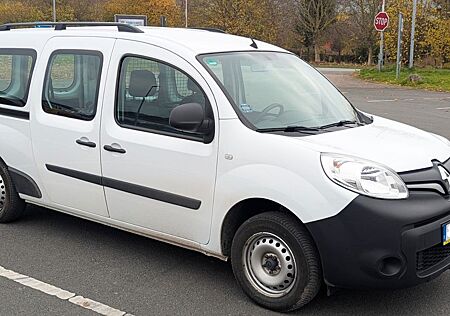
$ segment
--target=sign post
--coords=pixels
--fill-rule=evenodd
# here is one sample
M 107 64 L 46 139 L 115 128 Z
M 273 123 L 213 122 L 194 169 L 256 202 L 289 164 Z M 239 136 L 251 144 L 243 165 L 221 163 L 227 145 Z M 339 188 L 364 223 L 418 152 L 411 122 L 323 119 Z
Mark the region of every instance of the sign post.
M 414 65 L 414 59 L 415 39 L 415 27 L 416 23 L 417 7 L 417 0 L 413 0 L 413 12 L 411 30 L 411 38 L 410 49 L 409 64 L 409 68 L 412 69 Z
M 374 22 L 374 26 L 376 30 L 380 32 L 380 38 L 381 36 L 380 45 L 380 50 L 378 62 L 378 67 L 379 71 L 381 71 L 383 66 L 384 52 L 384 31 L 389 25 L 389 17 L 387 13 L 385 11 L 385 0 L 383 0 L 382 9 L 375 17 Z
M 400 75 L 401 63 L 401 51 L 402 45 L 403 25 L 403 15 L 400 11 L 399 15 L 399 19 L 398 38 L 397 58 L 396 73 L 396 79 L 398 80 Z
M 185 26 L 187 29 L 188 25 L 188 0 L 185 0 Z
M 53 22 L 56 22 L 56 0 L 53 0 L 52 3 L 52 8 L 53 18 Z
M 166 27 L 167 25 L 167 17 L 165 16 L 161 16 L 160 19 L 160 26 L 162 27 Z

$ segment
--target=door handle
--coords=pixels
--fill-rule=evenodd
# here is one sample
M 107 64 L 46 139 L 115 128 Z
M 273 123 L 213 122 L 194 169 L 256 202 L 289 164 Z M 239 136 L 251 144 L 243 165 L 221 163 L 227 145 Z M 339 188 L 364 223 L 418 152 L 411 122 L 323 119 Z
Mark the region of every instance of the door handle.
M 86 138 L 84 137 L 79 139 L 78 140 L 77 138 L 76 143 L 82 146 L 86 146 L 91 148 L 95 148 L 96 147 L 96 143 L 90 141 Z
M 126 153 L 126 150 L 122 148 L 116 148 L 110 145 L 106 145 L 102 148 L 104 148 L 104 150 L 117 153 L 124 154 Z

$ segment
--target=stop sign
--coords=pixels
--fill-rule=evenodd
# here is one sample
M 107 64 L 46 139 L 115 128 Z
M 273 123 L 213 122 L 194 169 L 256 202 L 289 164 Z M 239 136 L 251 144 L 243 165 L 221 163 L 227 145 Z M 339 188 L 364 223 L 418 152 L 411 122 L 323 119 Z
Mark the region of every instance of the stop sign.
M 387 13 L 385 12 L 379 12 L 375 17 L 374 21 L 374 25 L 376 30 L 381 32 L 385 30 L 389 25 L 389 17 Z

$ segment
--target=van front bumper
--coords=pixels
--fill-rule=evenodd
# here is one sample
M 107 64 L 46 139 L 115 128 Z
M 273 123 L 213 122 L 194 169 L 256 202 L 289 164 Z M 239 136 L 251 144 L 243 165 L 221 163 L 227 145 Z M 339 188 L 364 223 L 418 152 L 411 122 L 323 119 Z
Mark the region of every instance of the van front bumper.
M 431 280 L 450 268 L 450 245 L 444 246 L 442 229 L 443 225 L 450 222 L 450 200 L 436 193 L 430 192 L 410 192 L 409 198 L 404 200 L 383 200 L 359 196 L 337 215 L 330 218 L 306 224 L 315 241 L 321 257 L 325 282 L 330 286 L 345 288 L 400 288 L 412 286 Z

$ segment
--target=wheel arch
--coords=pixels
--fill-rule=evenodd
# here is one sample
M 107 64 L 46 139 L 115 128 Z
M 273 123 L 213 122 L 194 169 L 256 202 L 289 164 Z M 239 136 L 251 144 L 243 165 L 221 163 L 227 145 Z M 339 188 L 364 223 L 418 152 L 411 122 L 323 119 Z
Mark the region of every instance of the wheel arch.
M 256 215 L 270 211 L 274 211 L 286 213 L 291 215 L 297 219 L 299 223 L 303 224 L 301 220 L 291 211 L 287 208 L 279 203 L 269 199 L 261 198 L 248 198 L 239 202 L 232 206 L 226 214 L 222 223 L 220 237 L 221 249 L 223 255 L 229 257 L 231 253 L 231 245 L 235 234 L 239 227 L 248 219 Z
M 27 174 L 8 165 L 0 155 L 0 162 L 7 170 L 11 179 L 12 183 L 17 191 L 18 193 L 27 195 L 38 199 L 42 198 L 42 193 L 39 187 L 32 177 Z

